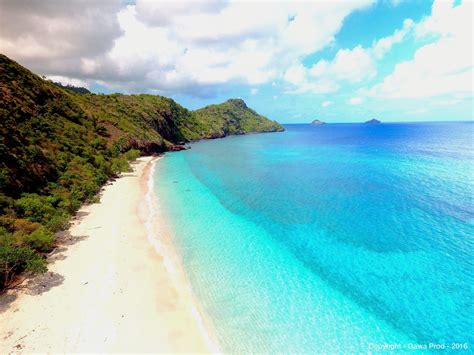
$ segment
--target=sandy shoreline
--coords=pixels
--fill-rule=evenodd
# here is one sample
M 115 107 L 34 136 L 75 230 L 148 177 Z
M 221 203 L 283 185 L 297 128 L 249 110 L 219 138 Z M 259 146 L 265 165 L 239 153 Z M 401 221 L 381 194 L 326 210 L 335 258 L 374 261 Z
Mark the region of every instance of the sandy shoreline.
M 48 273 L 29 281 L 26 286 L 0 296 L 0 353 L 19 352 L 163 352 L 171 353 L 184 352 L 198 353 L 216 351 L 216 347 L 205 327 L 205 323 L 197 309 L 185 278 L 172 255 L 168 257 L 170 247 L 167 242 L 152 238 L 155 226 L 150 210 L 153 199 L 152 181 L 151 176 L 154 159 L 150 157 L 141 158 L 134 166 L 134 172 L 126 174 L 104 188 L 100 203 L 82 207 L 70 230 L 70 236 L 64 240 L 67 246 L 62 246 L 52 255 Z

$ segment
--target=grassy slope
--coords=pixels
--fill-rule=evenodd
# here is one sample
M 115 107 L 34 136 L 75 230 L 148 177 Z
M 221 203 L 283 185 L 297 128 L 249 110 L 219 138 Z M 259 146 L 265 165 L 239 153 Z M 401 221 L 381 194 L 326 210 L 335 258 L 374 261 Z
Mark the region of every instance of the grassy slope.
M 278 124 L 247 108 L 242 100 L 233 99 L 219 105 L 213 105 L 191 112 L 169 98 L 152 95 L 110 95 L 80 94 L 60 87 L 39 77 L 5 56 L 0 56 L 0 289 L 8 284 L 14 275 L 24 270 L 41 271 L 45 269 L 44 254 L 50 250 L 54 242 L 53 233 L 67 227 L 67 221 L 83 201 L 91 200 L 108 178 L 128 168 L 127 160 L 139 155 L 176 149 L 177 145 L 195 139 L 221 137 L 231 134 L 277 131 L 284 129 Z

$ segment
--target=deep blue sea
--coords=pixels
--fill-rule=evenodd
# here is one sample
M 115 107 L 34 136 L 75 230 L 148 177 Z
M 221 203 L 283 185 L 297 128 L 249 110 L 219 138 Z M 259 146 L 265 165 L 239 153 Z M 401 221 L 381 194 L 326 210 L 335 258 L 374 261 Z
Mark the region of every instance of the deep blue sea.
M 473 352 L 474 346 L 474 123 L 419 123 L 368 125 L 363 124 L 285 125 L 286 132 L 232 137 L 195 143 L 190 150 L 167 154 L 157 165 L 155 176 L 156 190 L 161 211 L 171 224 L 175 243 L 194 293 L 214 327 L 222 350 L 228 352 L 361 352 L 385 350 L 384 343 L 399 347 L 394 350 L 410 351 L 416 346 L 444 346 L 447 351 L 461 343 L 462 351 Z

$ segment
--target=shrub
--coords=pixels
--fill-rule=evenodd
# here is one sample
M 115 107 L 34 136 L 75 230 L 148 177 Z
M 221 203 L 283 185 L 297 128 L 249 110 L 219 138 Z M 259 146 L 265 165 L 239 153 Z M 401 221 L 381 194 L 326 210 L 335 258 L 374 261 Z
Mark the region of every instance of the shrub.
M 117 174 L 123 172 L 128 172 L 130 171 L 130 167 L 128 161 L 124 158 L 122 157 L 118 157 L 120 158 L 113 158 L 112 160 L 111 167 L 111 171 L 115 174 Z
M 13 208 L 15 204 L 15 200 L 12 198 L 7 196 L 3 193 L 0 193 L 0 213 L 3 212 L 13 209 Z M 1 186 L 0 188 L 1 190 Z
M 51 251 L 54 239 L 54 235 L 49 231 L 45 227 L 41 226 L 30 234 L 17 235 L 19 240 L 20 245 L 28 247 L 39 252 L 46 252 Z
M 55 215 L 47 222 L 46 223 L 46 227 L 53 232 L 57 232 L 65 229 L 68 228 L 69 224 L 69 216 L 64 210 L 63 212 L 59 212 Z
M 99 194 L 97 194 L 90 199 L 90 203 L 98 203 L 100 202 L 100 198 Z
M 128 160 L 130 161 L 135 160 L 139 157 L 140 157 L 140 151 L 136 149 L 130 149 L 130 150 L 125 153 L 124 152 L 124 157 Z
M 20 199 L 16 200 L 15 204 L 19 215 L 24 217 L 32 221 L 37 222 L 42 222 L 51 218 L 54 214 L 54 208 L 48 200 L 44 196 L 40 196 L 35 193 L 24 193 Z
M 32 233 L 40 227 L 41 227 L 41 224 L 36 222 L 32 222 L 28 220 L 22 219 L 15 219 L 13 223 L 13 230 L 18 233 L 25 234 L 30 234 Z
M 2 227 L 0 227 L 0 247 L 7 244 L 11 243 L 11 239 L 12 237 L 11 233 L 8 232 L 6 228 Z
M 94 158 L 93 165 L 97 168 L 104 172 L 105 171 L 107 170 L 107 162 L 104 156 L 100 155 L 95 155 Z
M 112 145 L 109 150 L 109 153 L 111 157 L 119 157 L 122 152 L 124 151 L 126 146 L 127 146 L 127 142 L 125 138 L 126 137 L 122 137 L 115 141 L 114 141 Z
M 96 138 L 91 143 L 91 147 L 97 150 L 102 150 L 106 149 L 106 143 L 104 139 Z
M 10 231 L 14 230 L 14 225 L 15 219 L 13 216 L 9 215 L 1 215 L 0 218 L 0 228 L 4 228 L 5 230 Z
M 71 196 L 71 197 L 62 203 L 61 202 L 61 207 L 65 208 L 68 212 L 68 213 L 72 214 L 80 208 L 81 204 L 81 203 L 78 199 Z
M 3 189 L 8 186 L 9 182 L 10 182 L 9 173 L 7 169 L 6 168 L 2 168 L 1 170 L 0 168 L 0 189 Z
M 46 262 L 44 258 L 36 253 L 35 251 L 27 247 L 15 247 L 4 241 L 0 243 L 0 288 L 4 288 L 8 286 L 16 274 L 25 270 L 35 273 L 42 273 L 46 271 Z

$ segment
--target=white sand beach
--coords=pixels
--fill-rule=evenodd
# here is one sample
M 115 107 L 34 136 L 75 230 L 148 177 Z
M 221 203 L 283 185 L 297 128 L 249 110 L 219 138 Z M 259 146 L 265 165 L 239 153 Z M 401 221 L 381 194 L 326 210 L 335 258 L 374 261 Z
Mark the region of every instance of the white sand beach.
M 214 348 L 193 302 L 189 287 L 181 271 L 170 273 L 163 258 L 147 238 L 147 217 L 149 213 L 146 201 L 149 175 L 155 158 L 145 157 L 138 160 L 134 165 L 134 171 L 126 174 L 104 188 L 100 203 L 85 206 L 80 210 L 67 235 L 51 257 L 48 273 L 24 282 L 19 288 L 1 296 L 0 309 L 0 353 L 89 352 L 127 352 L 196 353 L 211 352 Z

